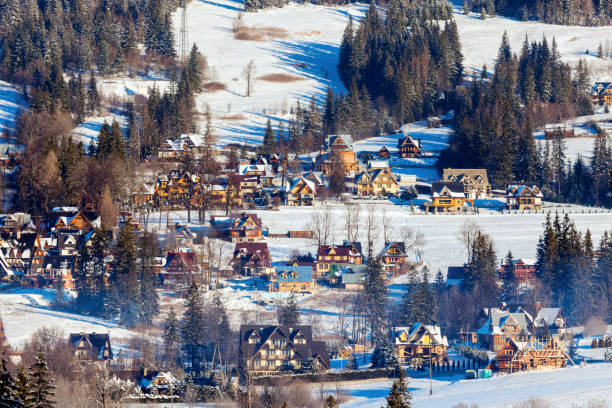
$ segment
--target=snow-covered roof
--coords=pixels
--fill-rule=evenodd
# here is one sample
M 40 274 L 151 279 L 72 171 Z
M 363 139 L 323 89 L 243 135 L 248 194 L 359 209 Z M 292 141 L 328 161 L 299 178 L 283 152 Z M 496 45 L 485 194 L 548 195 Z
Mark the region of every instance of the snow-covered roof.
M 560 314 L 560 308 L 543 308 L 539 310 L 535 320 L 534 325 L 537 327 L 553 326 L 555 323 L 555 321 Z

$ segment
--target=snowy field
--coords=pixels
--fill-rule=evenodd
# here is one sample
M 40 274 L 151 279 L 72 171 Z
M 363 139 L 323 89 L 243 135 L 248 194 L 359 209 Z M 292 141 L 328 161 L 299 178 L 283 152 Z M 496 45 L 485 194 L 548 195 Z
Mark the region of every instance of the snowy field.
M 103 116 L 91 117 L 89 118 L 72 130 L 72 135 L 75 142 L 82 142 L 86 149 L 87 149 L 90 144 L 96 144 L 98 139 L 99 133 L 104 123 L 107 123 L 110 127 L 113 123 L 113 121 L 117 121 L 121 128 L 125 129 L 127 125 L 127 119 L 125 116 L 116 114 L 110 114 Z
M 18 115 L 20 114 L 26 104 L 23 96 L 13 85 L 3 81 L 0 81 L 0 133 L 6 130 L 11 131 L 14 129 Z
M 40 328 L 57 328 L 65 332 L 66 338 L 69 333 L 87 332 L 110 333 L 114 348 L 124 348 L 129 338 L 135 335 L 125 328 L 114 323 L 93 317 L 51 310 L 49 305 L 55 295 L 52 289 L 41 290 L 35 289 L 19 289 L 0 293 L 0 318 L 3 322 L 5 334 L 10 345 L 18 349 Z
M 495 376 L 489 379 L 465 380 L 460 376 L 433 380 L 433 396 L 429 396 L 429 378 L 410 379 L 408 386 L 413 396 L 412 406 L 416 408 L 437 407 L 451 408 L 460 403 L 470 406 L 475 403 L 479 408 L 492 407 L 514 407 L 516 403 L 535 397 L 547 401 L 553 408 L 584 408 L 589 403 L 602 403 L 598 407 L 606 408 L 612 406 L 612 364 L 595 364 L 584 367 L 571 367 L 563 369 L 531 372 L 509 375 Z M 392 381 L 362 381 L 340 386 L 351 400 L 341 404 L 341 408 L 377 408 L 384 406 Z M 335 392 L 335 385 L 329 391 Z
M 503 258 L 510 249 L 515 257 L 528 258 L 535 258 L 538 239 L 542 232 L 545 214 L 503 214 L 492 211 L 482 211 L 477 215 L 412 214 L 408 206 L 385 204 L 382 201 L 374 204 L 379 221 L 385 211 L 393 220 L 393 228 L 392 239 L 400 239 L 399 231 L 404 227 L 408 227 L 423 234 L 424 240 L 422 259 L 434 273 L 439 269 L 445 273 L 448 266 L 463 264 L 466 260 L 466 254 L 462 243 L 457 235 L 458 228 L 469 219 L 475 220 L 493 239 L 498 258 Z M 313 212 L 321 209 L 319 202 L 315 207 L 281 207 L 279 211 L 255 211 L 263 221 L 263 226 L 275 231 L 306 230 Z M 546 208 L 551 211 L 572 211 L 571 217 L 575 222 L 579 231 L 584 232 L 589 228 L 594 240 L 597 246 L 604 231 L 612 229 L 612 213 L 595 214 L 581 213 L 582 207 L 563 206 Z M 294 251 L 316 253 L 316 247 L 310 239 L 286 239 L 274 238 L 267 240 L 273 261 L 288 260 Z M 346 237 L 346 231 L 344 225 L 344 209 L 342 204 L 330 204 L 333 220 L 332 241 L 340 245 Z M 175 222 L 186 223 L 187 218 L 186 211 L 170 212 L 169 223 L 172 226 Z M 378 238 L 374 246 L 376 254 L 383 248 L 382 227 L 379 223 Z M 157 228 L 158 213 L 152 213 L 150 219 L 149 229 Z M 365 220 L 367 209 L 366 204 L 362 205 L 361 217 Z M 165 231 L 165 212 L 162 216 L 161 233 Z M 360 240 L 365 242 L 365 232 L 362 225 Z M 199 223 L 192 218 L 192 225 L 198 227 Z

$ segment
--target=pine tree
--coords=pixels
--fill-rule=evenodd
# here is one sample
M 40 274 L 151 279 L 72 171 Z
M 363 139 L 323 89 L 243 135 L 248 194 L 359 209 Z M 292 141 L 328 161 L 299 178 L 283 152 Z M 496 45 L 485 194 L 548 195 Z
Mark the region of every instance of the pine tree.
M 271 120 L 268 118 L 264 135 L 262 150 L 264 154 L 268 154 L 273 153 L 277 150 L 276 147 L 276 141 L 273 129 L 272 130 Z
M 30 384 L 30 377 L 25 366 L 23 363 L 20 367 L 15 379 L 15 392 L 18 400 L 21 401 L 23 407 L 26 408 L 30 407 L 31 400 L 32 396 L 32 388 Z
M 2 356 L 0 363 L 0 408 L 20 408 L 25 406 L 20 399 L 16 391 L 17 387 L 14 379 L 7 367 L 7 360 Z
M 503 261 L 504 269 L 502 277 L 503 284 L 502 291 L 502 297 L 504 301 L 510 303 L 514 298 L 517 293 L 517 284 L 515 276 L 515 270 L 514 259 L 510 250 Z
M 150 325 L 157 314 L 159 314 L 159 308 L 158 295 L 156 289 L 158 280 L 154 269 L 155 259 L 159 251 L 155 235 L 145 231 L 142 236 L 140 242 L 140 260 L 141 272 L 140 285 L 139 320 Z
M 39 351 L 33 364 L 30 369 L 30 381 L 31 397 L 29 407 L 34 408 L 51 408 L 55 407 L 55 403 L 53 399 L 55 395 L 55 387 L 52 378 L 50 378 L 50 372 L 43 353 Z
M 387 341 L 387 288 L 385 284 L 384 272 L 381 263 L 379 259 L 369 259 L 366 271 L 366 279 L 364 285 L 366 301 L 367 316 L 372 332 L 371 338 L 375 345 L 384 345 Z
M 87 111 L 89 115 L 95 115 L 98 111 L 100 106 L 100 102 L 99 97 L 96 80 L 93 70 L 90 75 L 90 81 L 88 90 L 87 94 L 88 98 Z
M 181 340 L 181 336 L 179 324 L 173 307 L 171 307 L 165 325 L 163 338 L 164 342 L 164 358 L 165 364 L 171 366 L 177 363 L 179 356 L 179 351 Z
M 300 316 L 299 307 L 296 299 L 293 294 L 289 299 L 286 304 L 280 307 L 278 315 L 279 325 L 294 326 L 299 325 Z
M 53 300 L 54 305 L 59 306 L 63 305 L 66 301 L 64 292 L 65 288 L 65 286 L 63 276 L 61 273 L 58 273 L 55 280 L 55 286 L 54 284 L 55 293 L 54 302 Z
M 331 394 L 325 401 L 323 408 L 338 408 L 339 406 L 338 402 L 335 399 Z
M 394 381 L 394 382 L 387 398 L 387 408 L 409 408 L 413 405 L 411 405 L 412 396 L 410 392 L 407 387 L 404 373 L 402 369 L 400 369 L 400 374 L 398 380 Z
M 182 346 L 187 360 L 191 365 L 191 373 L 199 376 L 200 366 L 202 362 L 202 355 L 203 339 L 206 335 L 205 330 L 205 325 L 203 309 L 203 303 L 199 287 L 193 282 L 188 289 L 186 310 L 181 323 L 181 328 Z
M 129 327 L 133 327 L 138 322 L 138 305 L 139 293 L 138 274 L 136 260 L 138 255 L 136 247 L 136 240 L 134 228 L 131 224 L 125 224 L 120 231 L 115 250 L 115 260 L 111 274 L 110 281 L 110 285 L 111 297 L 113 305 L 109 304 L 111 310 L 117 308 L 120 316 L 120 320 Z
M 359 368 L 359 366 L 357 360 L 356 354 L 357 353 L 353 352 L 347 364 L 347 369 L 350 370 L 358 370 Z

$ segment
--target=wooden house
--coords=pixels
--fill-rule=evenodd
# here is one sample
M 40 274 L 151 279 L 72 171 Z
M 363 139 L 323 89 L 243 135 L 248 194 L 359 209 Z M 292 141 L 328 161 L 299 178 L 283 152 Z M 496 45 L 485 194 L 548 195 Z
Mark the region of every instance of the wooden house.
M 276 268 L 276 280 L 268 282 L 268 290 L 272 292 L 310 293 L 316 291 L 317 287 L 316 279 L 314 279 L 312 266 L 290 266 L 281 266 Z
M 527 282 L 532 282 L 535 280 L 536 268 L 536 259 L 519 259 L 521 258 L 512 260 L 512 268 L 515 280 L 522 283 Z M 502 264 L 499 270 L 500 278 L 504 277 L 508 265 Z
M 193 282 L 200 283 L 202 280 L 202 269 L 196 252 L 190 249 L 168 252 L 166 259 L 165 265 L 160 276 L 160 280 L 163 286 L 168 289 L 180 287 L 186 287 Z
M 380 150 L 378 152 L 378 156 L 380 159 L 384 159 L 386 160 L 391 158 L 391 153 L 389 149 L 385 146 L 382 146 Z
M 337 168 L 339 166 L 344 169 L 346 175 L 350 177 L 358 172 L 360 165 L 356 153 L 350 150 L 332 150 L 325 160 L 322 165 L 322 170 L 325 177 L 330 177 L 333 169 Z
M 401 268 L 406 262 L 407 256 L 404 243 L 402 242 L 386 242 L 384 246 L 379 255 L 380 260 L 385 268 L 390 271 L 395 271 Z
M 261 219 L 254 213 L 233 213 L 230 215 L 231 223 L 229 229 L 230 238 L 232 242 L 254 242 L 263 240 L 263 228 Z
M 424 364 L 432 363 L 441 364 L 447 357 L 448 339 L 441 334 L 441 330 L 439 326 L 431 325 L 427 325 L 420 323 L 416 323 L 411 327 L 397 327 L 392 330 L 393 347 L 401 365 L 408 364 L 420 366 Z
M 431 211 L 435 213 L 442 212 L 449 212 L 453 213 L 458 212 L 464 212 L 468 209 L 473 209 L 474 204 L 473 201 L 467 198 L 464 192 L 464 187 L 462 183 L 456 182 L 434 182 L 432 185 L 432 201 L 425 204 L 425 208 L 427 212 Z
M 183 225 L 176 222 L 173 233 L 175 242 L 175 246 L 178 248 L 189 248 L 193 247 L 196 242 L 197 238 L 197 234 L 192 231 L 187 225 Z
M 593 105 L 604 106 L 608 106 L 612 105 L 612 82 L 595 82 L 594 86 L 591 89 L 591 96 Z
M 169 372 L 157 371 L 152 371 L 143 375 L 139 382 L 139 385 L 144 392 L 149 393 L 156 393 L 159 395 L 167 395 L 174 390 L 180 385 L 179 381 Z
M 531 335 L 530 327 L 530 316 L 523 312 L 512 313 L 506 310 L 502 310 L 495 308 L 491 308 L 488 312 L 489 317 L 476 332 L 479 344 L 488 349 L 495 352 L 499 351 L 509 338 L 516 339 Z
M 482 199 L 486 199 L 490 197 L 491 193 L 491 184 L 489 183 L 486 169 L 458 169 L 448 168 L 443 170 L 442 182 L 456 182 L 461 183 L 464 187 L 464 192 L 467 198 L 471 200 Z
M 314 200 L 317 190 L 315 183 L 309 179 L 302 176 L 301 177 L 294 179 L 288 187 L 286 193 L 287 205 L 292 206 L 311 206 L 314 204 Z
M 352 151 L 352 137 L 349 135 L 329 135 L 325 142 L 324 147 L 325 151 Z
M 542 339 L 531 337 L 523 339 L 517 339 L 509 338 L 501 348 L 491 362 L 489 366 L 492 370 L 507 373 L 540 369 L 560 368 L 565 367 L 570 359 L 561 344 L 557 336 L 553 336 L 547 339 Z
M 391 172 L 387 166 L 365 171 L 359 174 L 355 178 L 354 194 L 361 196 L 366 196 L 373 195 L 377 196 L 390 194 L 395 195 L 399 192 L 399 185 L 395 177 Z
M 285 326 L 243 325 L 240 327 L 239 350 L 239 364 L 244 374 L 251 376 L 276 375 L 284 373 L 299 372 L 306 368 L 310 369 L 313 365 L 323 372 L 330 369 L 329 354 L 323 342 L 313 340 L 311 326 Z
M 398 140 L 399 157 L 404 158 L 411 158 L 418 157 L 421 152 L 421 139 L 414 139 L 408 135 L 403 136 L 405 137 L 400 137 Z
M 113 353 L 109 335 L 108 334 L 92 333 L 71 333 L 69 336 L 69 341 L 74 351 L 74 357 L 79 360 L 90 361 L 102 361 L 111 360 L 113 357 Z
M 566 319 L 560 308 L 551 307 L 545 308 L 539 308 L 539 304 L 537 304 L 537 314 L 533 322 L 536 332 L 544 335 L 557 334 L 558 332 L 566 327 Z
M 61 230 L 78 230 L 84 233 L 86 233 L 94 229 L 95 225 L 87 218 L 83 212 L 79 211 L 74 214 L 70 216 L 62 216 L 58 217 L 54 225 L 55 231 L 57 232 Z
M 437 116 L 431 116 L 427 118 L 427 127 L 430 128 L 441 128 L 443 124 L 441 118 Z
M 538 186 L 534 185 L 530 186 L 526 185 L 510 185 L 506 191 L 506 204 L 509 209 L 520 210 L 542 210 L 542 203 L 543 195 Z
M 338 265 L 355 264 L 359 265 L 363 263 L 363 256 L 354 245 L 347 244 L 339 246 L 329 245 L 320 245 L 318 249 L 317 256 L 315 263 L 315 275 L 317 278 L 321 277 L 330 272 L 330 270 L 338 267 Z
M 311 171 L 304 174 L 303 177 L 307 180 L 311 181 L 315 186 L 315 195 L 321 194 L 325 192 L 326 188 L 324 177 L 324 173 L 320 172 Z
M 546 140 L 554 140 L 560 138 L 564 139 L 567 138 L 572 138 L 576 137 L 575 129 L 571 128 L 567 128 L 565 124 L 554 124 L 552 125 L 547 125 L 544 131 L 544 135 Z
M 155 194 L 155 184 L 151 183 L 143 183 L 145 182 L 137 184 L 132 193 L 132 201 L 135 206 L 141 206 L 146 204 L 152 202 Z
M 232 260 L 230 264 L 237 273 L 241 273 L 246 276 L 270 275 L 275 270 L 272 267 L 271 262 L 270 253 L 266 242 L 244 242 L 242 243 L 236 243 Z
M 342 268 L 340 272 L 339 283 L 341 287 L 347 290 L 362 290 L 367 276 L 366 270 L 367 266 L 363 264 L 359 265 L 350 265 Z

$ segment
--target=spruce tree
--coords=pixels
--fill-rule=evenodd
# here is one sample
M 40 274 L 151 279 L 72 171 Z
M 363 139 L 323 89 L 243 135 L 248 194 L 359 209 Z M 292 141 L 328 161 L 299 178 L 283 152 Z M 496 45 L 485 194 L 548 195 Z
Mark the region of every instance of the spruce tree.
M 53 399 L 55 395 L 55 386 L 52 384 L 53 380 L 50 376 L 50 372 L 43 353 L 39 351 L 36 356 L 35 361 L 30 368 L 30 381 L 31 397 L 28 406 L 32 408 L 51 408 L 55 407 L 55 403 Z
M 273 129 L 272 130 L 271 120 L 268 118 L 264 135 L 263 144 L 262 149 L 263 153 L 268 154 L 273 153 L 277 150 L 276 147 L 276 141 Z
M 286 303 L 286 304 L 280 307 L 278 314 L 278 320 L 280 325 L 290 326 L 294 326 L 299 325 L 300 316 L 299 307 L 297 303 L 297 300 L 293 294 Z
M 191 365 L 191 374 L 199 375 L 203 354 L 203 339 L 206 335 L 205 330 L 205 325 L 203 309 L 203 302 L 199 287 L 193 282 L 188 289 L 186 304 L 186 309 L 181 324 L 181 328 L 182 346 L 187 360 Z
M 372 332 L 371 338 L 375 345 L 384 345 L 387 341 L 387 305 L 388 301 L 387 296 L 388 291 L 385 282 L 384 272 L 380 259 L 369 259 L 366 271 L 366 279 L 364 284 L 367 316 Z
M 25 406 L 20 399 L 16 391 L 17 386 L 13 377 L 7 367 L 7 361 L 3 354 L 0 363 L 0 408 L 20 408 Z
M 394 381 L 391 389 L 386 399 L 387 403 L 386 408 L 410 408 L 411 406 L 412 395 L 408 389 L 404 373 L 402 369 L 400 369 L 400 374 L 398 380 Z
M 138 274 L 136 262 L 138 254 L 136 246 L 136 239 L 133 224 L 126 224 L 121 228 L 114 253 L 115 259 L 110 279 L 110 287 L 112 303 L 108 305 L 112 314 L 112 309 L 118 309 L 121 321 L 129 327 L 134 327 L 138 320 L 138 307 L 139 293 Z
M 179 352 L 181 341 L 181 334 L 178 320 L 173 306 L 171 307 L 165 325 L 163 337 L 164 343 L 164 360 L 166 365 L 171 366 L 175 365 L 177 363 L 179 356 Z
M 31 400 L 32 396 L 32 388 L 30 384 L 30 377 L 25 366 L 22 363 L 19 369 L 15 378 L 15 392 L 18 400 L 22 403 L 24 408 L 30 407 Z
M 358 370 L 359 368 L 359 366 L 357 360 L 356 354 L 354 351 L 351 355 L 347 364 L 347 369 L 350 370 Z
M 158 295 L 156 289 L 158 279 L 154 269 L 155 258 L 159 252 L 156 235 L 145 231 L 142 236 L 140 242 L 140 258 L 141 274 L 140 281 L 139 320 L 148 324 L 152 324 L 153 319 L 159 312 L 159 308 Z

